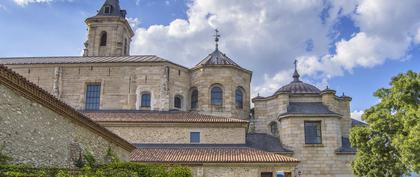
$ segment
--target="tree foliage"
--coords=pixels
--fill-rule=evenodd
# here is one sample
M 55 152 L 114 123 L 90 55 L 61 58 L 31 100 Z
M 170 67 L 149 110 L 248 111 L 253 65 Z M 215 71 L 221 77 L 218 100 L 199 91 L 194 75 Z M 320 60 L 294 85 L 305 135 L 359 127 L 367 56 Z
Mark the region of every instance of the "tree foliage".
M 353 172 L 359 176 L 380 177 L 401 176 L 411 171 L 420 172 L 420 78 L 420 74 L 412 71 L 410 71 L 404 74 L 400 74 L 392 79 L 390 88 L 382 88 L 376 91 L 374 95 L 380 99 L 379 103 L 366 110 L 362 117 L 368 124 L 368 126 L 351 128 L 350 140 L 353 147 L 357 148 L 358 151 L 352 165 Z

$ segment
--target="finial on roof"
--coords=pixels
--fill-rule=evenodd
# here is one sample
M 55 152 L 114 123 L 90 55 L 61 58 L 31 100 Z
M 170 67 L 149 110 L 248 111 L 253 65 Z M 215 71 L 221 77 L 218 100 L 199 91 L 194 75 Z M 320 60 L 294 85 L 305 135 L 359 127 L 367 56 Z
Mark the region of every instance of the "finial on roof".
M 217 29 L 215 29 L 215 36 L 214 34 L 215 40 L 216 50 L 218 50 L 218 43 L 220 39 L 221 35 L 219 34 L 219 30 Z
M 293 73 L 294 82 L 296 82 L 300 81 L 299 78 L 300 76 L 297 70 L 297 68 L 298 60 L 295 60 L 294 62 L 295 68 L 294 75 Z

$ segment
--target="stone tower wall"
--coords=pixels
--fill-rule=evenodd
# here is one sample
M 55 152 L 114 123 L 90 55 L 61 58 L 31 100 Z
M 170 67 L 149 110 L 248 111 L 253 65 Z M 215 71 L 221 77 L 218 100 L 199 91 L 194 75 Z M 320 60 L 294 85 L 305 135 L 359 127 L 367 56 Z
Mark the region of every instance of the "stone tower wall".
M 129 55 L 130 46 L 131 40 L 134 34 L 126 19 L 119 17 L 93 17 L 86 20 L 86 23 L 88 27 L 88 31 L 87 40 L 85 44 L 86 48 L 84 52 L 84 56 L 125 56 Z M 106 46 L 100 46 L 101 36 L 103 32 L 107 32 L 107 42 Z M 127 45 L 125 41 L 125 40 L 127 40 Z M 123 51 L 128 50 L 125 52 Z
M 210 67 L 205 67 L 199 68 L 192 70 L 191 77 L 191 87 L 197 87 L 199 95 L 198 98 L 198 107 L 197 111 L 201 113 L 218 116 L 231 117 L 237 117 L 243 119 L 248 119 L 249 115 L 250 107 L 250 90 L 251 74 L 242 70 L 235 68 L 231 67 L 219 66 L 214 66 Z M 220 85 L 223 90 L 223 106 L 217 106 L 211 105 L 211 88 L 216 84 Z M 237 108 L 235 102 L 235 91 L 238 87 L 242 87 L 244 92 L 243 109 Z
M 271 134 L 277 136 L 279 136 L 279 134 L 272 134 L 270 127 L 270 123 L 274 122 L 278 123 L 277 124 L 278 129 L 277 132 L 280 133 L 280 123 L 277 119 L 278 115 L 287 111 L 287 108 L 289 100 L 289 95 L 287 94 L 280 94 L 266 100 L 259 101 L 255 101 L 254 104 L 254 117 L 253 117 L 255 124 L 255 133 L 264 133 Z

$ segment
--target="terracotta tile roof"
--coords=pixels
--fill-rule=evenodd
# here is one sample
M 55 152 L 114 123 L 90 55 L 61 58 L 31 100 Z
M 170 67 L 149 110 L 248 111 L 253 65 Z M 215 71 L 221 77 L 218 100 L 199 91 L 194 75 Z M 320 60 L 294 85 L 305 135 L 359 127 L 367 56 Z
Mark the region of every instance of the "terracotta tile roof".
M 137 162 L 148 163 L 175 163 L 190 164 L 213 163 L 296 163 L 300 162 L 296 159 L 291 157 L 263 151 L 251 148 L 238 146 L 238 147 L 231 146 L 221 147 L 214 146 L 214 147 L 208 146 L 210 147 L 193 147 L 195 146 L 187 147 L 172 147 L 174 146 L 164 147 L 160 146 L 154 147 L 149 147 L 147 146 L 143 148 L 139 148 L 135 150 L 131 153 L 131 161 Z
M 121 122 L 152 123 L 248 123 L 248 121 L 233 118 L 229 118 L 213 116 L 189 112 L 168 111 L 164 112 L 160 111 L 145 111 L 127 110 L 113 111 L 105 111 L 87 112 L 83 112 L 86 116 L 98 122 Z
M 68 118 L 82 126 L 98 134 L 111 142 L 115 143 L 122 147 L 128 151 L 135 149 L 133 145 L 107 129 L 101 126 L 63 102 L 58 99 L 52 95 L 35 84 L 32 83 L 22 76 L 4 66 L 5 65 L 0 64 L 0 83 L 11 89 L 15 91 L 26 98 L 36 102 L 53 111 L 59 114 L 63 115 L 64 118 Z

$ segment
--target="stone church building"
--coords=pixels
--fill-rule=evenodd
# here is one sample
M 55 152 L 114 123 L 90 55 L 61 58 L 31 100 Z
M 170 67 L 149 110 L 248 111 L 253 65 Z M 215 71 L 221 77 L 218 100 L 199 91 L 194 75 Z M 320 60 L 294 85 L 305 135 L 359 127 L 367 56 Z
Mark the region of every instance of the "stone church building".
M 251 98 L 251 86 L 252 71 L 240 66 L 222 52 L 217 45 L 220 36 L 216 35 L 216 49 L 191 69 L 154 55 L 130 55 L 130 43 L 134 33 L 126 19 L 127 11 L 120 9 L 119 0 L 106 0 L 96 15 L 85 20 L 88 32 L 83 56 L 71 57 L 30 57 L 0 58 L 0 64 L 4 65 L 87 117 L 136 147 L 131 153 L 130 161 L 143 163 L 188 165 L 192 168 L 195 177 L 275 177 L 279 176 L 324 177 L 353 177 L 350 165 L 356 151 L 350 147 L 348 138 L 350 129 L 355 121 L 350 118 L 350 96 L 337 96 L 335 91 L 328 88 L 323 90 L 302 81 L 296 68 L 292 83 L 282 87 L 271 96 Z M 253 102 L 254 108 L 250 109 Z

